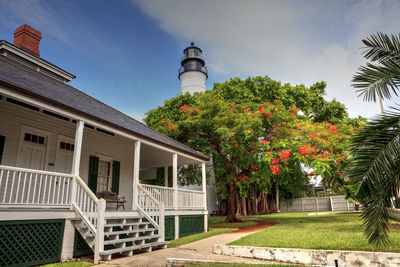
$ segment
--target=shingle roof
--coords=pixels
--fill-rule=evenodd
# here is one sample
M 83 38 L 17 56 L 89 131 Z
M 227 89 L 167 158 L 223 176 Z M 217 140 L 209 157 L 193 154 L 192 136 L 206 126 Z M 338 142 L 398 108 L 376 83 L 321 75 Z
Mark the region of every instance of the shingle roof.
M 0 83 L 13 89 L 57 105 L 64 108 L 77 112 L 101 122 L 128 132 L 132 134 L 151 141 L 188 154 L 202 160 L 207 160 L 207 157 L 196 151 L 166 136 L 113 108 L 69 85 L 58 81 L 49 77 L 42 73 L 21 64 L 5 56 L 0 55 Z

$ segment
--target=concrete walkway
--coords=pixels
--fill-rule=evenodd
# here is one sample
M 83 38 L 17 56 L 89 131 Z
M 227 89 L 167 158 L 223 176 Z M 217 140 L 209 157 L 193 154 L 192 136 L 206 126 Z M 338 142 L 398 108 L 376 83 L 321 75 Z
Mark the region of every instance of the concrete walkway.
M 179 258 L 198 259 L 207 260 L 226 261 L 234 263 L 266 263 L 266 261 L 244 258 L 212 254 L 212 248 L 214 244 L 227 244 L 253 232 L 249 231 L 247 232 L 227 233 L 214 236 L 177 247 L 157 250 L 152 252 L 137 254 L 130 257 L 124 257 L 103 262 L 99 266 L 150 266 L 155 267 L 162 266 L 166 266 L 166 258 Z M 261 229 L 257 229 L 256 231 Z

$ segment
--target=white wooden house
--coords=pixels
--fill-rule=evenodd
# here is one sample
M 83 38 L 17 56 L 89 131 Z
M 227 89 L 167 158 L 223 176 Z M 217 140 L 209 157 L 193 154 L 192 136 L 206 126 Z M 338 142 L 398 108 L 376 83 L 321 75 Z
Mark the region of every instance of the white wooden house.
M 75 76 L 40 57 L 38 49 L 41 33 L 27 25 L 23 25 L 14 32 L 14 44 L 0 40 L 0 266 L 22 265 L 26 266 L 68 259 L 76 255 L 82 255 L 82 249 L 93 249 L 95 262 L 111 259 L 111 255 L 117 253 L 128 256 L 136 252 L 165 247 L 165 240 L 207 230 L 206 165 L 207 157 L 179 143 L 109 106 L 89 96 L 68 84 Z M 202 171 L 202 191 L 179 189 L 177 181 L 179 165 L 198 164 Z M 141 170 L 162 167 L 166 170 L 164 179 L 168 179 L 168 167 L 172 167 L 172 187 L 140 184 Z M 98 191 L 111 191 L 126 199 L 125 210 L 96 196 Z

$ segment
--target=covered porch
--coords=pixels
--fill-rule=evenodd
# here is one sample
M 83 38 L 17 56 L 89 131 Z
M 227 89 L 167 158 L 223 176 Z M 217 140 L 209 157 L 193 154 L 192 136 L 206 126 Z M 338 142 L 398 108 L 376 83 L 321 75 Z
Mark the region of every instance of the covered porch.
M 127 133 L 89 118 L 85 118 L 37 100 L 2 89 L 0 103 L 0 169 L 0 208 L 69 208 L 72 198 L 80 199 L 80 192 L 75 196 L 73 185 L 74 177 L 79 177 L 94 194 L 100 191 L 111 191 L 126 199 L 125 212 L 137 210 L 138 184 L 158 201 L 164 203 L 166 210 L 185 210 L 202 211 L 207 210 L 205 193 L 206 183 L 205 162 L 192 156 Z M 202 177 L 202 191 L 182 189 L 178 187 L 178 167 L 189 164 L 198 164 Z M 106 210 L 112 212 L 124 212 L 122 208 L 116 209 L 115 203 L 107 203 Z M 164 170 L 163 185 L 155 185 L 156 174 Z
M 33 217 L 37 220 L 47 220 L 51 218 L 65 219 L 64 242 L 66 247 L 76 228 L 94 253 L 96 264 L 100 259 L 109 260 L 112 254 L 132 255 L 132 251 L 166 247 L 165 237 L 175 238 L 187 234 L 180 230 L 194 227 L 201 231 L 207 231 L 206 178 L 206 157 L 166 137 L 120 113 L 118 118 L 129 121 L 129 127 L 139 127 L 138 132 L 148 133 L 151 137 L 131 132 L 121 127 L 90 116 L 86 116 L 19 92 L 14 91 L 0 85 L 0 214 L 0 221 L 23 221 Z M 182 189 L 178 187 L 178 171 L 180 166 L 197 165 L 201 173 L 202 191 Z M 100 198 L 95 194 L 105 191 L 110 191 L 126 199 L 125 210 Z M 151 184 L 159 170 L 163 170 L 163 185 Z M 116 111 L 101 103 L 103 109 L 108 110 L 103 116 Z M 105 246 L 112 243 L 112 249 Z M 124 125 L 125 121 L 120 121 L 119 125 Z

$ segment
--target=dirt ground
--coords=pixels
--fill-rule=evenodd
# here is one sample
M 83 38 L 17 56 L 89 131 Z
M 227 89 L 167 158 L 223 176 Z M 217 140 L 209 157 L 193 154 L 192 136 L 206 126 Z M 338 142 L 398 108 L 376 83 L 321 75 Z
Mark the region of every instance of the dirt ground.
M 254 225 L 242 226 L 235 226 L 211 227 L 214 228 L 238 228 L 238 230 L 229 233 L 246 233 L 255 232 L 266 229 L 280 223 L 279 221 L 270 220 L 256 219 L 251 219 L 249 220 L 254 221 L 258 224 Z

